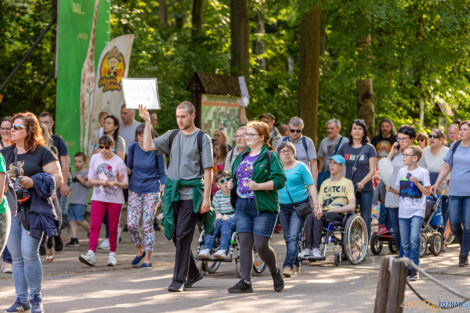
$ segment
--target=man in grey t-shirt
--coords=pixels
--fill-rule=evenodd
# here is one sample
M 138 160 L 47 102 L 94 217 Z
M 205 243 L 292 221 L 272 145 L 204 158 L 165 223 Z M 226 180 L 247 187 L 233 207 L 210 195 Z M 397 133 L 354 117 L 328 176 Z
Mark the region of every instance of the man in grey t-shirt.
M 141 124 L 135 120 L 135 111 L 132 109 L 127 109 L 124 104 L 121 107 L 121 112 L 120 112 L 122 123 L 120 123 L 119 131 L 119 135 L 123 137 L 126 145 L 125 149 L 125 153 L 127 156 L 127 149 L 132 143 L 136 142 L 135 137 L 136 128 Z
M 319 162 L 318 169 L 319 172 L 324 171 L 329 172 L 329 165 L 330 161 L 329 157 L 335 155 L 336 153 L 343 144 L 349 140 L 342 137 L 339 133 L 341 129 L 341 122 L 336 119 L 331 119 L 326 123 L 327 133 L 328 136 L 323 139 L 320 144 L 318 151 L 318 158 Z
M 145 122 L 145 126 L 143 142 L 145 151 L 156 150 L 171 156 L 167 172 L 167 188 L 164 192 L 168 192 L 168 182 L 178 180 L 190 180 L 204 178 L 204 190 L 200 214 L 194 212 L 192 188 L 179 188 L 179 201 L 173 205 L 174 231 L 172 238 L 176 247 L 174 272 L 172 282 L 168 288 L 169 291 L 183 291 L 184 288 L 188 288 L 202 278 L 191 252 L 191 244 L 197 222 L 201 221 L 203 214 L 210 210 L 213 160 L 211 139 L 206 133 L 202 137 L 202 146 L 198 147 L 198 134 L 200 130 L 194 125 L 195 109 L 192 103 L 186 101 L 179 104 L 176 109 L 176 115 L 179 131 L 174 138 L 170 148 L 170 138 L 173 131 L 169 131 L 152 141 L 151 136 L 151 123 L 149 111 L 140 106 L 139 113 Z

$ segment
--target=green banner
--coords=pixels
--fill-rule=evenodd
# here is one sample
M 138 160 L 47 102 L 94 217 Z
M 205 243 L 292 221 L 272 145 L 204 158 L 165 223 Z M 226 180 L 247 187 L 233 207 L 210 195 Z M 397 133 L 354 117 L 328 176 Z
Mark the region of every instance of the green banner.
M 58 4 L 58 26 L 56 67 L 57 73 L 57 95 L 55 132 L 63 137 L 69 149 L 69 156 L 80 150 L 80 99 L 81 73 L 88 47 L 94 12 L 95 0 L 60 0 Z M 101 53 L 109 40 L 109 21 L 110 17 L 109 13 L 110 5 L 109 0 L 100 0 L 97 21 L 95 47 L 95 69 L 96 69 Z

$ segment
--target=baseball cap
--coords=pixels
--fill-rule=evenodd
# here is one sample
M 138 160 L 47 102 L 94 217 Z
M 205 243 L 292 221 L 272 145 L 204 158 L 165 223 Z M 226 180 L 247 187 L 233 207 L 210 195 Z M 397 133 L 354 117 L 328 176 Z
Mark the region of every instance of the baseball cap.
M 332 160 L 339 164 L 344 165 L 345 165 L 345 160 L 343 156 L 339 155 L 334 155 L 334 156 L 327 158 Z
M 261 119 L 263 117 L 270 119 L 275 120 L 275 116 L 273 114 L 269 113 L 265 113 L 261 115 L 260 116 L 259 118 Z

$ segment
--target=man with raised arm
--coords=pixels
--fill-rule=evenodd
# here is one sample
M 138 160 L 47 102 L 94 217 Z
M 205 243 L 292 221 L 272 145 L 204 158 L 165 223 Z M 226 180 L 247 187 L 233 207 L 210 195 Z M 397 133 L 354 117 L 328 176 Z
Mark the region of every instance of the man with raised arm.
M 191 287 L 195 283 L 204 277 L 197 267 L 191 251 L 191 244 L 193 237 L 196 223 L 203 220 L 206 232 L 212 234 L 215 221 L 215 214 L 211 206 L 212 169 L 213 165 L 211 140 L 209 136 L 195 126 L 195 109 L 192 103 L 185 101 L 176 106 L 176 118 L 179 129 L 169 131 L 152 141 L 151 133 L 152 129 L 150 115 L 146 108 L 139 106 L 139 114 L 145 123 L 143 141 L 144 151 L 157 150 L 170 156 L 170 162 L 168 167 L 165 190 L 162 203 L 163 221 L 166 237 L 174 242 L 176 248 L 173 278 L 168 290 L 172 292 L 179 292 Z

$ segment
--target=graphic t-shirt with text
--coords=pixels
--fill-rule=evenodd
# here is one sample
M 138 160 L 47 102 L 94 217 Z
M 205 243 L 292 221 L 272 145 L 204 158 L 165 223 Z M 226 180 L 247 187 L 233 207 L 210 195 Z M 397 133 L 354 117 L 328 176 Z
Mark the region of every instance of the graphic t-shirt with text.
M 355 200 L 354 186 L 351 180 L 343 177 L 339 180 L 334 182 L 330 178 L 324 181 L 321 186 L 318 197 L 319 204 L 323 206 L 323 211 L 326 211 L 342 207 L 348 204 L 348 199 Z
M 426 201 L 426 197 L 413 182 L 409 181 L 411 176 L 415 176 L 424 187 L 430 186 L 430 182 L 429 173 L 426 169 L 419 167 L 413 171 L 409 171 L 407 166 L 399 170 L 396 182 L 396 186 L 399 186 L 400 193 L 399 196 L 399 218 L 410 218 L 413 216 L 419 216 L 424 218 Z

